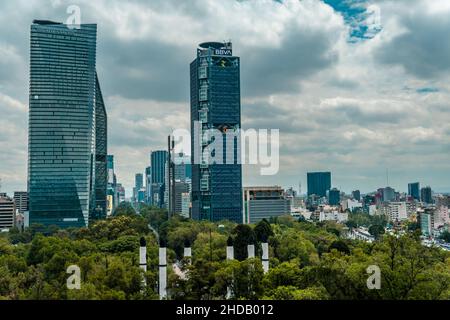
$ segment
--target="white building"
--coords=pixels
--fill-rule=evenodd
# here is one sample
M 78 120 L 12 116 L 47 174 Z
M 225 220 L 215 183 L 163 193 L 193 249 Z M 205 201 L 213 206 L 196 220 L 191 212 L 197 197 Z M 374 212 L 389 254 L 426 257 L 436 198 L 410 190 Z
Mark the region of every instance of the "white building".
M 345 210 L 349 210 L 352 212 L 356 209 L 358 208 L 362 208 L 362 203 L 358 201 L 351 199 L 347 199 L 341 202 L 342 206 L 342 207 L 345 212 Z
M 408 219 L 407 209 L 406 202 L 390 202 L 387 207 L 387 214 L 391 221 L 402 221 Z
M 346 212 L 339 212 L 336 208 L 329 206 L 320 206 L 318 210 L 319 210 L 319 220 L 320 222 L 325 221 L 334 221 L 342 223 L 346 222 L 348 219 L 348 213 Z

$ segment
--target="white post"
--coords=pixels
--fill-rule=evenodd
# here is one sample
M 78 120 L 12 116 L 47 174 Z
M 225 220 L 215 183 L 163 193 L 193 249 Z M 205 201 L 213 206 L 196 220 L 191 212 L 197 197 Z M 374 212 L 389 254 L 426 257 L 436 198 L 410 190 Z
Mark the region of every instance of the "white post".
M 192 256 L 192 251 L 191 247 L 185 247 L 184 250 L 184 258 L 189 258 L 189 260 Z
M 227 246 L 226 257 L 227 260 L 233 260 L 234 258 L 234 247 L 232 246 Z
M 142 237 L 140 240 L 139 262 L 139 264 L 140 268 L 145 272 L 143 273 L 147 272 L 147 251 L 146 242 L 145 238 Z M 146 285 L 146 279 L 144 275 L 142 282 L 145 287 Z
M 166 248 L 159 248 L 159 292 L 160 300 L 164 300 L 167 296 L 167 289 L 166 291 L 167 283 L 167 265 Z
M 269 270 L 269 248 L 268 243 L 262 243 L 262 264 L 264 272 L 265 273 L 267 273 Z
M 227 243 L 226 254 L 226 259 L 229 260 L 233 260 L 234 258 L 234 248 L 230 240 L 229 241 L 228 245 Z M 232 295 L 232 291 L 230 286 L 228 286 L 227 289 L 226 299 L 228 300 L 231 299 Z
M 255 247 L 252 243 L 252 245 L 248 245 L 247 247 L 248 251 L 248 258 L 251 259 L 249 258 L 254 258 L 255 256 Z

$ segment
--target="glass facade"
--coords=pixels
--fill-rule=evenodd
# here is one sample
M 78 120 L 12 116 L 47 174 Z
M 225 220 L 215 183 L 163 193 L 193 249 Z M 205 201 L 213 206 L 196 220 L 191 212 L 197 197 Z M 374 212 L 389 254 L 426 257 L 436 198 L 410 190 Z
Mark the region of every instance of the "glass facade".
M 233 150 L 227 150 L 225 132 L 241 130 L 240 79 L 240 61 L 239 57 L 232 56 L 232 43 L 207 42 L 200 45 L 197 51 L 197 57 L 191 64 L 190 68 L 191 76 L 191 92 L 192 184 L 192 218 L 198 220 L 209 220 L 213 221 L 228 220 L 239 223 L 243 223 L 242 184 L 242 167 L 238 160 L 240 143 L 239 139 L 235 138 Z M 201 147 L 201 154 L 208 154 L 211 141 L 204 141 L 202 134 L 212 129 L 219 130 L 223 135 L 223 154 L 232 153 L 234 159 L 233 163 L 211 163 L 202 159 L 201 163 L 195 163 L 195 139 L 202 140 Z M 199 135 L 203 138 L 196 137 L 195 122 L 201 122 Z M 214 152 L 220 152 L 220 150 L 213 150 L 210 154 Z
M 168 157 L 168 152 L 164 150 L 159 150 L 151 153 L 151 179 L 152 183 L 151 188 L 151 197 L 152 205 L 156 206 L 161 208 L 164 207 L 165 194 L 166 172 L 166 164 Z
M 331 173 L 329 172 L 309 172 L 311 173 L 307 173 L 307 178 L 308 196 L 313 195 L 319 196 L 322 197 L 326 197 L 327 195 L 327 191 L 329 191 L 331 187 Z
M 60 227 L 79 227 L 88 225 L 90 220 L 106 216 L 106 193 L 107 173 L 106 166 L 107 130 L 106 113 L 96 73 L 96 40 L 97 28 L 95 24 L 86 24 L 76 28 L 71 28 L 66 25 L 47 21 L 34 21 L 31 28 L 29 119 L 28 181 L 29 197 L 30 224 L 37 223 L 47 225 L 56 225 Z

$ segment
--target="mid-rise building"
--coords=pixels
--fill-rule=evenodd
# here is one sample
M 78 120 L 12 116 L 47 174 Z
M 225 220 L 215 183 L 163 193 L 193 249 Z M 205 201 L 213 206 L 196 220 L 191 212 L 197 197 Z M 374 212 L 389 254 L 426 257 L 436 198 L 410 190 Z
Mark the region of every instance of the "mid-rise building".
M 15 192 L 14 193 L 14 199 L 15 207 L 18 213 L 23 214 L 27 211 L 28 211 L 28 200 L 29 202 L 28 196 L 28 192 L 24 191 L 17 191 Z
M 290 200 L 284 197 L 284 190 L 278 186 L 269 186 L 265 187 L 244 187 L 244 217 L 243 219 L 245 223 L 257 223 L 262 220 L 284 215 L 289 215 L 291 212 L 291 205 Z
M 16 210 L 14 202 L 14 200 L 8 197 L 4 196 L 0 196 L 0 230 L 13 228 L 15 224 L 16 214 Z
M 338 188 L 334 188 L 330 190 L 329 189 L 328 195 L 328 199 L 329 205 L 334 206 L 339 206 L 340 204 L 340 190 L 336 189 Z
M 407 206 L 406 202 L 391 202 L 387 204 L 387 215 L 391 221 L 402 221 L 408 219 Z
M 81 227 L 89 225 L 89 221 L 106 217 L 106 187 L 107 179 L 106 161 L 107 139 L 107 117 L 96 70 L 96 48 L 97 26 L 93 24 L 82 24 L 74 28 L 65 24 L 48 21 L 35 20 L 31 26 L 30 82 L 29 99 L 29 129 L 28 166 L 29 222 L 62 227 Z
M 352 192 L 352 196 L 354 200 L 359 201 L 361 201 L 361 194 L 360 190 L 356 190 Z

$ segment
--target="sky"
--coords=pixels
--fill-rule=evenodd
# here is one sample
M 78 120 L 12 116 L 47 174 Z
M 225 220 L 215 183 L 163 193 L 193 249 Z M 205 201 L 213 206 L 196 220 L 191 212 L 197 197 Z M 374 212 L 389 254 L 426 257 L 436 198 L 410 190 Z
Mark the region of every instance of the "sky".
M 98 23 L 97 68 L 108 115 L 108 154 L 114 154 L 117 178 L 125 185 L 129 196 L 136 172 L 142 172 L 149 164 L 149 151 L 166 148 L 166 136 L 175 129 L 189 129 L 189 64 L 195 57 L 197 45 L 202 42 L 232 40 L 234 52 L 241 59 L 242 128 L 280 129 L 280 170 L 275 176 L 260 176 L 258 166 L 245 166 L 243 174 L 244 185 L 280 185 L 306 191 L 306 171 L 332 171 L 332 186 L 347 192 L 358 189 L 366 193 L 388 184 L 400 191 L 406 191 L 408 182 L 419 181 L 439 192 L 450 192 L 450 42 L 447 37 L 450 26 L 450 0 L 372 0 L 301 0 L 274 1 L 270 0 L 192 0 L 186 1 L 164 0 L 139 1 L 101 0 L 92 1 L 36 0 L 1 0 L 0 7 L 0 174 L 3 192 L 26 190 L 27 166 L 28 89 L 30 25 L 34 19 L 47 19 L 65 22 L 69 16 L 66 11 L 68 5 L 78 5 L 81 10 L 81 23 Z

